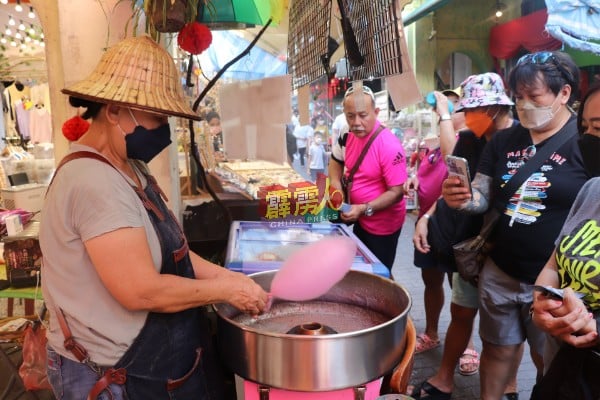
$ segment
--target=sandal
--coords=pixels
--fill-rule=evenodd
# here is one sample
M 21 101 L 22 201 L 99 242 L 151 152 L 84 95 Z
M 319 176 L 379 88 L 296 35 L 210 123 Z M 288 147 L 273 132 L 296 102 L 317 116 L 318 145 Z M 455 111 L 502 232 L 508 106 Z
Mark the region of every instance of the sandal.
M 479 354 L 473 349 L 467 348 L 462 355 L 459 360 L 459 366 L 458 370 L 461 375 L 466 376 L 470 376 L 475 374 L 478 372 L 480 363 Z
M 426 381 L 423 382 L 415 386 L 411 392 L 410 396 L 416 400 L 451 400 L 452 393 L 443 392 Z
M 429 336 L 425 333 L 417 335 L 417 341 L 416 345 L 415 354 L 421 353 L 435 348 L 440 346 L 440 339 L 434 340 Z
M 504 400 L 504 399 L 509 400 L 519 400 L 519 394 L 516 392 L 513 392 L 509 393 L 504 393 L 503 397 L 501 398 Z

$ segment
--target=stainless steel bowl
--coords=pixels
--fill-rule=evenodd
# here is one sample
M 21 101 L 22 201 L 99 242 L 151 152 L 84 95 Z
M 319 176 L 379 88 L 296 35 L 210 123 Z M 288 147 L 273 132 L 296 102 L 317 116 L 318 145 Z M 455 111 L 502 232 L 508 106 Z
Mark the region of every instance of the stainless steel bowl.
M 411 304 L 410 296 L 404 288 L 393 281 L 376 275 L 352 270 L 326 294 L 310 302 L 295 302 L 275 301 L 270 311 L 256 318 L 249 317 L 228 304 L 213 305 L 218 317 L 220 351 L 225 362 L 234 373 L 246 379 L 275 388 L 297 391 L 331 391 L 360 385 L 371 381 L 391 371 L 399 362 L 404 352 L 404 335 L 407 317 Z M 252 278 L 268 292 L 275 271 L 252 274 Z

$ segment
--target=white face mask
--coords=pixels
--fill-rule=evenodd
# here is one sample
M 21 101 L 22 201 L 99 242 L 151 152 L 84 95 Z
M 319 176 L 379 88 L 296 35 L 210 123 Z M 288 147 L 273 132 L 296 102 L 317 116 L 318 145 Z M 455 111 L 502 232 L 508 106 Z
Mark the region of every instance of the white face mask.
M 553 110 L 554 105 L 558 99 L 558 95 L 550 106 L 535 106 L 531 101 L 516 100 L 516 109 L 521 125 L 527 129 L 538 130 L 542 129 L 548 125 L 552 120 L 555 114 Z

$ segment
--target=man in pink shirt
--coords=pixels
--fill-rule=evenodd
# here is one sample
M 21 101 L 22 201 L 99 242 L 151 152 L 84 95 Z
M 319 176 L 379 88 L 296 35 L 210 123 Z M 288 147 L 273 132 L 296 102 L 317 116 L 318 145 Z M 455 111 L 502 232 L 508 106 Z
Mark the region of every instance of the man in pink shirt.
M 377 118 L 379 110 L 375 105 L 374 93 L 366 85 L 354 93 L 354 85 L 344 94 L 343 109 L 351 132 L 339 137 L 332 147 L 332 160 L 329 164 L 329 176 L 332 187 L 340 189 L 342 177 L 348 177 L 349 172 L 357 162 L 361 153 L 373 135 L 377 135 L 370 145 L 354 176 L 349 199 L 343 200 L 350 205 L 350 209 L 340 215 L 342 221 L 353 224 L 353 230 L 356 235 L 391 272 L 395 256 L 398 239 L 406 214 L 403 185 L 407 178 L 405 153 L 401 143 L 390 130 L 381 125 Z

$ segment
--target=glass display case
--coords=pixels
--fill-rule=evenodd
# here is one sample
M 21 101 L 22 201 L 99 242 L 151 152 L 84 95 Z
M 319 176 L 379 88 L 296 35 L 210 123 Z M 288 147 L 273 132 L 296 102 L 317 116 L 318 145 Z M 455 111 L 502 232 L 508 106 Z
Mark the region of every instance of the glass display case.
M 376 274 L 386 278 L 390 277 L 389 271 L 373 254 L 352 232 L 345 224 L 323 223 L 300 223 L 288 224 L 284 221 L 271 222 L 267 221 L 234 221 L 230 229 L 225 265 L 229 269 L 247 274 L 278 269 L 282 264 L 293 252 L 310 243 L 329 236 L 346 236 L 354 240 L 357 244 L 357 250 L 353 264 L 352 269 Z

